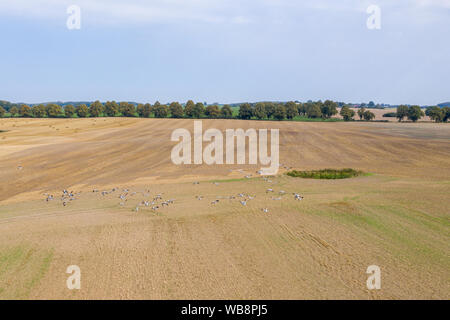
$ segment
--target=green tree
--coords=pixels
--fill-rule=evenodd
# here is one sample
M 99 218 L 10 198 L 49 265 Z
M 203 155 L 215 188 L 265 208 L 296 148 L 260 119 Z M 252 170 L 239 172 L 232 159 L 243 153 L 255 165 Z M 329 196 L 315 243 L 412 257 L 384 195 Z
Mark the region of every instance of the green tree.
M 48 117 L 52 118 L 56 118 L 61 116 L 63 112 L 63 110 L 61 106 L 56 104 L 48 104 L 46 110 L 47 108 L 47 113 Z
M 355 115 L 355 111 L 351 109 L 347 106 L 345 106 L 347 105 L 343 106 L 340 112 L 340 115 L 343 117 L 344 121 L 351 121 Z
M 449 118 L 450 120 L 450 107 L 444 107 L 443 110 L 444 117 L 443 118 L 443 122 L 447 122 L 448 120 Z
M 364 120 L 366 121 L 370 121 L 374 119 L 375 118 L 375 114 L 368 110 L 366 110 L 363 115 Z
M 41 105 L 37 105 L 32 108 L 32 112 L 34 117 L 37 118 L 44 118 L 47 114 L 46 107 L 44 105 L 40 104 Z
M 155 103 L 154 112 L 156 118 L 165 118 L 168 116 L 169 112 L 169 110 L 167 106 L 166 105 L 162 105 L 158 103 L 159 104 Z
M 436 106 L 432 106 L 434 107 L 428 107 L 425 112 L 425 115 L 429 116 L 430 118 L 431 119 L 436 122 L 442 122 L 444 119 L 445 114 L 443 109 L 440 108 Z
M 109 117 L 115 117 L 119 111 L 119 105 L 114 101 L 109 101 L 105 103 L 104 108 L 104 113 Z
M 267 102 L 263 105 L 265 105 L 265 109 L 267 117 L 268 119 L 272 118 L 275 112 L 275 104 L 271 102 Z
M 64 108 L 64 113 L 66 118 L 72 118 L 75 113 L 75 109 L 73 105 L 66 105 Z
M 193 113 L 195 105 L 195 104 L 192 100 L 188 100 L 186 104 L 184 110 L 185 116 L 189 118 L 192 118 L 194 113 Z
M 137 105 L 136 110 L 137 113 L 139 117 L 143 117 L 144 111 L 144 104 L 141 104 L 141 103 Z
M 298 111 L 299 115 L 304 116 L 306 115 L 306 108 L 307 104 L 305 103 L 301 103 L 296 107 L 298 107 Z
M 128 117 L 135 117 L 136 111 L 134 104 L 126 102 L 121 102 L 120 105 L 120 110 L 123 116 Z
M 102 114 L 104 110 L 103 104 L 99 101 L 96 101 L 90 105 L 89 112 L 91 117 L 100 117 Z
M 287 102 L 285 108 L 286 106 L 286 115 L 287 119 L 292 119 L 298 116 L 298 108 L 296 103 L 291 101 L 292 102 Z
M 216 119 L 214 118 L 219 118 L 221 113 L 219 107 L 216 105 L 210 105 L 206 107 L 205 111 L 205 115 L 209 118 Z
M 286 107 L 282 104 L 278 104 L 275 106 L 275 110 L 273 115 L 274 119 L 278 120 L 280 121 L 285 119 L 286 117 Z
M 308 118 L 318 118 L 322 117 L 322 113 L 320 105 L 322 104 L 314 103 L 313 103 L 308 105 L 306 110 L 306 114 Z
M 27 105 L 22 105 L 19 110 L 19 115 L 22 117 L 32 117 L 32 109 Z
M 424 113 L 420 107 L 416 105 L 414 106 L 409 107 L 408 112 L 408 119 L 414 122 L 418 121 L 420 119 L 424 116 Z
M 204 104 L 199 102 L 200 103 L 196 103 L 193 109 L 193 110 L 192 114 L 194 118 L 198 118 L 197 119 L 202 117 L 205 111 L 205 109 Z
M 406 117 L 408 117 L 408 113 L 409 109 L 408 106 L 404 105 L 399 105 L 397 108 L 396 112 L 399 123 L 400 122 Z
M 251 119 L 251 118 L 253 115 L 253 111 L 251 106 L 249 103 L 245 103 L 240 105 L 238 117 L 240 119 L 246 120 Z
M 144 106 L 143 117 L 148 118 L 150 117 L 153 112 L 153 108 L 151 104 L 150 103 L 146 103 Z
M 0 118 L 3 118 L 5 115 L 6 111 L 1 105 L 0 107 Z
M 366 110 L 364 107 L 360 107 L 357 112 L 358 116 L 359 116 L 360 120 L 362 120 L 364 116 L 364 114 Z
M 83 118 L 87 117 L 89 112 L 89 111 L 88 107 L 84 104 L 80 105 L 79 104 L 76 108 L 76 113 L 78 117 Z
M 125 116 L 126 111 L 128 107 L 128 102 L 120 102 L 119 105 L 119 113 L 123 116 Z
M 155 110 L 159 108 L 161 105 L 159 101 L 156 101 L 154 105 L 153 105 L 151 109 L 152 109 L 152 113 L 155 114 L 156 117 L 156 112 Z
M 183 108 L 180 103 L 176 102 L 172 102 L 169 107 L 171 116 L 173 118 L 182 118 L 184 114 L 184 112 Z
M 13 118 L 14 117 L 18 114 L 18 108 L 16 106 L 12 106 L 9 110 L 9 112 Z
M 221 109 L 221 118 L 228 119 L 232 118 L 233 114 L 232 108 L 228 105 L 224 105 Z
M 330 118 L 338 113 L 337 109 L 338 105 L 336 102 L 330 100 L 326 100 L 322 105 L 321 108 L 322 116 L 325 118 Z
M 266 107 L 264 103 L 260 102 L 258 104 L 257 102 L 254 108 L 253 113 L 253 114 L 256 118 L 260 120 L 263 119 L 267 118 L 267 116 Z

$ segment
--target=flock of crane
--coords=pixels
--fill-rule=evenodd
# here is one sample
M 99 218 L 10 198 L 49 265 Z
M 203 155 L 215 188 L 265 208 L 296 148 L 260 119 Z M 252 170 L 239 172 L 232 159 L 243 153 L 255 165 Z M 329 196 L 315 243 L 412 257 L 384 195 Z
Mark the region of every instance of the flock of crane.
M 132 197 L 140 194 L 143 196 L 144 200 L 138 202 L 133 211 L 138 212 L 142 208 L 149 208 L 154 212 L 164 207 L 168 207 L 174 204 L 176 200 L 174 199 L 164 199 L 164 197 L 161 193 L 151 197 L 151 193 L 149 189 L 145 191 L 132 191 L 126 188 L 119 190 L 119 188 L 111 188 L 113 189 L 101 191 L 93 188 L 92 193 L 96 193 L 101 194 L 102 197 L 106 197 L 115 193 L 118 192 L 119 206 L 124 207 L 128 201 L 133 201 Z M 256 198 L 256 195 L 252 195 L 245 193 L 239 193 L 235 195 L 217 197 L 209 203 L 212 206 L 219 204 L 221 200 L 238 201 L 243 206 L 247 206 L 248 203 Z M 59 199 L 65 208 L 69 203 L 78 199 L 83 192 L 74 193 L 76 192 L 64 189 Z M 284 200 L 287 193 L 283 190 L 278 191 L 276 197 L 274 188 L 268 188 L 265 195 L 272 194 L 271 200 L 276 201 L 280 201 Z M 300 201 L 305 198 L 298 193 L 292 193 L 294 201 Z M 56 199 L 53 194 L 45 193 L 47 203 Z M 202 201 L 205 197 L 202 195 L 196 195 L 195 199 Z M 268 177 L 263 177 L 264 181 L 271 183 L 273 181 Z M 269 208 L 260 208 L 265 213 L 269 212 Z M 201 183 L 197 181 L 192 183 L 197 186 Z M 212 183 L 218 186 L 220 182 L 214 182 Z M 244 177 L 249 179 L 252 175 L 248 175 Z

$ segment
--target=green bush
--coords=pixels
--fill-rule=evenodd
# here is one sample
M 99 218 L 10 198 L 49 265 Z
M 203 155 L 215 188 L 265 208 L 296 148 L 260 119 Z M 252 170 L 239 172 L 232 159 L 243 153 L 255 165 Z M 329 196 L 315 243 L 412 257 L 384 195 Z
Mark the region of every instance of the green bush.
M 233 117 L 233 112 L 232 108 L 228 105 L 224 105 L 221 109 L 220 112 L 220 116 L 225 119 L 229 119 Z
M 358 171 L 350 168 L 344 169 L 326 169 L 310 171 L 300 171 L 294 170 L 287 173 L 288 176 L 295 177 L 315 179 L 342 179 L 360 176 L 364 174 L 362 171 Z

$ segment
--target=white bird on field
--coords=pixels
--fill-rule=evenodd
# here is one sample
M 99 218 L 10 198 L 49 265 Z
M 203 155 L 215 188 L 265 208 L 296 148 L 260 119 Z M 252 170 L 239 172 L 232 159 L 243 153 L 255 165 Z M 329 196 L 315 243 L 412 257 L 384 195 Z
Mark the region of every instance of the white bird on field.
M 240 201 L 240 203 L 244 206 L 246 206 L 247 202 L 248 201 Z
M 299 201 L 303 200 L 303 197 L 300 195 L 296 193 L 294 193 L 294 198 L 295 200 L 299 200 Z
M 264 208 L 261 210 L 265 213 L 268 213 L 270 211 L 266 208 Z

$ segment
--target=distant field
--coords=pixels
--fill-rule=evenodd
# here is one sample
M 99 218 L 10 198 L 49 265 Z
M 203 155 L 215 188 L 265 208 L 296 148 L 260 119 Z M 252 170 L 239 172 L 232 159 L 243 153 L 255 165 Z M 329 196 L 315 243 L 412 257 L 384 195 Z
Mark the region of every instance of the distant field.
M 387 117 L 383 117 L 384 114 L 389 113 L 396 112 L 396 108 L 387 108 L 385 109 L 365 109 L 370 111 L 375 114 L 375 121 L 379 121 L 381 120 L 393 122 L 397 122 L 398 120 L 397 118 Z M 425 116 L 418 120 L 418 122 L 427 122 L 432 121 L 428 116 Z M 357 114 L 358 109 L 356 108 L 350 108 L 356 112 L 355 119 L 359 119 L 359 118 Z M 339 114 L 334 117 L 341 119 L 343 119 L 342 118 Z M 340 108 L 338 110 L 340 113 Z M 408 119 L 404 119 L 405 121 Z M 423 111 L 425 112 L 424 108 Z
M 222 120 L 203 120 L 203 128 L 279 128 L 282 171 L 268 181 L 257 175 L 258 166 L 175 166 L 170 162 L 171 132 L 177 128 L 193 129 L 193 120 L 109 118 L 87 119 L 0 119 L 0 298 L 81 299 L 306 299 L 389 299 L 450 298 L 450 222 L 448 195 L 450 183 L 450 125 L 433 123 L 285 122 Z M 292 178 L 285 175 L 286 167 L 299 170 L 317 170 L 327 168 L 353 168 L 372 175 L 339 180 L 321 180 Z M 66 267 L 74 264 L 80 266 L 82 273 L 82 290 L 73 292 L 66 288 Z M 382 290 L 370 291 L 366 288 L 366 268 L 374 263 L 382 269 Z M 137 213 L 134 208 L 144 201 L 153 199 L 158 193 L 165 199 L 176 199 L 173 204 L 155 211 L 142 205 Z M 64 207 L 59 199 L 63 188 L 80 194 Z M 253 197 L 244 207 L 240 202 L 240 193 Z M 44 193 L 55 194 L 55 200 L 46 203 Z M 297 202 L 292 193 L 300 193 L 305 199 Z M 126 202 L 118 197 L 129 189 Z

